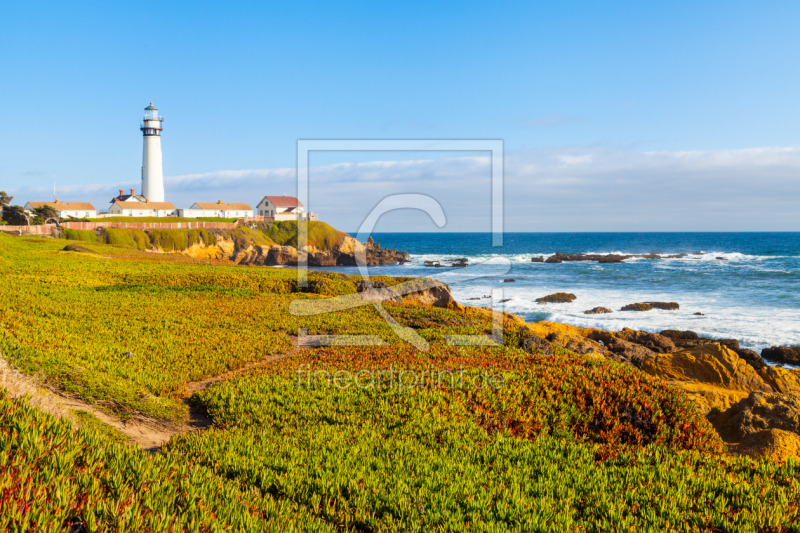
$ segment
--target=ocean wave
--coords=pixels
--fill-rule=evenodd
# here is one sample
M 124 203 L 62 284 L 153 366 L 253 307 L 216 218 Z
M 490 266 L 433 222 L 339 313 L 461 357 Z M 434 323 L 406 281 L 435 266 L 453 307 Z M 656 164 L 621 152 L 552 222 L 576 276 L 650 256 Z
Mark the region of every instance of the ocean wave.
M 519 315 L 530 321 L 545 319 L 583 327 L 592 327 L 616 332 L 626 327 L 638 330 L 657 332 L 667 329 L 691 330 L 708 338 L 736 338 L 743 347 L 759 350 L 774 345 L 800 345 L 800 323 L 796 309 L 765 306 L 732 306 L 725 300 L 710 294 L 687 294 L 677 295 L 669 292 L 617 290 L 606 290 L 594 288 L 568 290 L 578 297 L 573 303 L 540 305 L 535 302 L 535 298 L 561 291 L 564 287 L 553 285 L 535 287 L 504 284 L 501 299 L 508 299 L 503 305 L 505 311 Z M 461 303 L 480 306 L 490 305 L 491 299 L 483 298 L 476 300 L 470 299 L 491 294 L 491 289 L 497 286 L 472 284 L 468 286 L 452 285 L 453 296 Z M 677 301 L 681 307 L 678 311 L 653 310 L 646 312 L 624 312 L 619 310 L 626 304 L 645 301 Z M 598 315 L 585 315 L 583 311 L 599 306 L 611 308 L 614 313 Z M 694 315 L 702 311 L 702 316 Z
M 731 263 L 754 262 L 781 259 L 800 259 L 800 256 L 788 256 L 754 255 L 737 252 L 706 251 L 691 253 L 682 258 L 670 257 L 684 252 L 666 252 L 657 254 L 660 261 L 688 263 L 693 262 L 727 262 Z M 470 263 L 486 262 L 501 258 L 507 259 L 513 263 L 530 263 L 532 258 L 541 258 L 546 259 L 557 252 L 535 252 L 533 253 L 507 254 L 479 254 L 475 255 L 453 254 L 425 254 L 413 255 L 410 264 L 415 265 L 420 265 L 428 261 L 444 263 L 448 261 L 464 258 Z M 589 255 L 645 255 L 639 252 L 618 251 L 601 251 L 579 252 Z M 652 261 L 652 259 L 637 257 L 632 257 L 624 260 L 626 262 Z

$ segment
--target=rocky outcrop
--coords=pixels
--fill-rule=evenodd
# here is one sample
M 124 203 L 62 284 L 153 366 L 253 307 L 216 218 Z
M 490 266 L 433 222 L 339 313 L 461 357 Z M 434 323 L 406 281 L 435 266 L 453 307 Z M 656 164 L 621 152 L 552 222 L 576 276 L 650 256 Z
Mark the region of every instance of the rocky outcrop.
M 644 302 L 647 304 L 651 305 L 653 308 L 665 310 L 678 310 L 681 306 L 676 302 Z
M 439 281 L 426 278 L 419 278 L 392 286 L 380 281 L 354 281 L 359 297 L 365 300 L 377 301 L 412 303 L 426 306 L 444 308 L 459 311 L 464 311 L 464 307 L 453 298 L 447 285 Z
M 753 350 L 745 348 L 739 348 L 734 350 L 737 354 L 755 369 L 758 370 L 768 367 L 765 362 L 757 352 Z M 728 339 L 722 339 L 725 340 L 730 340 Z
M 772 387 L 764 382 L 757 372 L 734 352 L 725 346 L 718 344 L 709 344 L 695 348 L 666 354 L 658 354 L 641 360 L 639 366 L 643 371 L 669 381 L 706 383 L 727 389 L 748 392 L 773 392 Z
M 552 345 L 549 342 L 534 334 L 525 328 L 529 336 L 525 337 L 521 347 L 527 352 L 533 354 L 541 353 L 545 355 L 553 355 Z
M 622 311 L 649 311 L 653 309 L 672 310 L 676 310 L 680 308 L 679 304 L 676 302 L 646 302 L 642 303 L 629 304 L 621 308 Z
M 394 249 L 384 249 L 370 237 L 366 243 L 362 243 L 347 235 L 341 244 L 335 246 L 330 250 L 321 250 L 311 247 L 305 247 L 301 252 L 306 252 L 309 266 L 356 266 L 360 265 L 373 266 L 401 264 L 410 261 L 410 255 L 405 252 L 400 252 Z
M 584 311 L 584 314 L 599 314 L 614 313 L 611 309 L 603 307 L 595 307 L 595 308 L 588 310 Z
M 419 278 L 407 283 L 412 284 L 411 288 L 418 284 L 422 286 L 419 290 L 406 292 L 405 289 L 401 292 L 402 301 L 406 303 L 414 303 L 428 306 L 444 308 L 459 311 L 464 311 L 464 307 L 453 298 L 447 285 L 440 281 L 427 278 Z M 407 284 L 401 284 L 404 288 Z
M 621 331 L 616 333 L 615 336 L 626 341 L 644 346 L 655 353 L 668 353 L 676 351 L 676 347 L 671 339 L 656 333 L 652 333 L 643 331 L 633 330 L 629 328 L 623 328 Z
M 765 383 L 769 384 L 775 392 L 784 393 L 800 394 L 800 370 L 783 368 L 771 366 L 766 366 L 756 371 Z
M 217 242 L 207 245 L 201 241 L 180 252 L 196 258 L 209 259 L 227 259 L 242 265 L 269 266 L 295 266 L 305 260 L 310 267 L 357 266 L 360 260 L 363 265 L 372 266 L 402 264 L 410 260 L 409 254 L 392 249 L 384 249 L 370 237 L 366 245 L 349 236 L 345 236 L 341 243 L 328 250 L 322 250 L 310 245 L 298 250 L 292 246 L 279 245 L 275 244 L 271 245 L 242 244 L 231 239 L 222 231 L 209 230 Z
M 608 349 L 598 342 L 587 337 L 594 331 L 601 331 L 590 328 L 583 328 L 554 322 L 544 321 L 527 324 L 527 330 L 530 334 L 535 335 L 547 341 L 552 344 L 566 349 L 579 354 L 598 354 L 610 357 L 614 355 Z
M 774 346 L 769 348 L 764 348 L 761 353 L 761 358 L 780 363 L 798 365 L 800 365 L 800 347 L 780 346 Z
M 468 266 L 467 258 L 457 258 L 459 259 L 444 260 L 444 264 L 438 261 L 428 260 L 424 262 L 424 267 L 449 268 L 463 268 Z
M 663 330 L 659 333 L 662 335 L 670 338 L 674 341 L 689 340 L 694 340 L 699 338 L 698 334 L 692 331 L 686 330 L 687 331 L 673 330 Z
M 618 254 L 586 254 L 582 253 L 572 254 L 558 252 L 544 260 L 545 263 L 557 263 L 579 261 L 595 261 L 601 263 L 622 263 L 625 259 L 638 258 L 648 259 L 681 258 L 687 257 L 691 254 L 684 253 L 669 255 L 663 255 L 658 253 L 622 255 Z M 696 251 L 695 255 L 700 253 Z
M 709 419 L 725 442 L 734 444 L 733 451 L 759 457 L 768 457 L 780 459 L 790 456 L 800 459 L 800 394 L 775 394 L 754 392 L 724 411 L 710 415 Z
M 589 332 L 587 338 L 602 344 L 603 348 L 608 352 L 612 359 L 639 367 L 640 360 L 656 354 L 645 346 L 629 341 L 615 333 L 602 330 L 594 329 Z
M 679 349 L 688 349 L 709 344 L 720 344 L 724 345 L 735 352 L 756 370 L 763 368 L 767 366 L 763 359 L 753 350 L 740 347 L 739 341 L 735 339 L 717 339 L 703 338 L 693 331 L 664 330 L 659 333 L 663 336 L 669 337 Z
M 782 462 L 791 457 L 800 462 L 800 435 L 795 433 L 777 429 L 768 429 L 751 434 L 743 438 L 741 442 L 730 447 L 730 451 L 737 454 L 750 456 L 754 459 L 767 459 L 776 462 Z
M 521 347 L 531 353 L 543 353 L 548 343 L 581 354 L 606 358 L 631 365 L 650 375 L 658 377 L 683 390 L 694 403 L 699 412 L 708 417 L 720 431 L 732 452 L 781 460 L 800 453 L 800 428 L 798 424 L 798 405 L 800 401 L 800 370 L 767 366 L 754 351 L 742 348 L 735 339 L 712 340 L 702 338 L 693 331 L 664 330 L 660 334 L 627 329 L 615 332 L 543 321 L 527 325 Z M 722 423 L 732 424 L 738 433 L 722 427 Z
M 573 293 L 567 293 L 559 292 L 544 297 L 538 298 L 535 301 L 540 304 L 555 303 L 569 303 L 573 301 L 577 298 Z
M 532 257 L 531 260 L 531 262 L 536 263 L 544 263 L 545 261 L 543 257 Z
M 75 252 L 84 253 L 97 254 L 95 251 L 82 246 L 78 245 L 71 244 L 64 247 L 62 251 L 68 251 Z
M 634 304 L 629 304 L 622 307 L 620 311 L 637 311 L 641 312 L 645 311 L 649 311 L 653 309 L 652 305 L 644 303 L 636 303 Z

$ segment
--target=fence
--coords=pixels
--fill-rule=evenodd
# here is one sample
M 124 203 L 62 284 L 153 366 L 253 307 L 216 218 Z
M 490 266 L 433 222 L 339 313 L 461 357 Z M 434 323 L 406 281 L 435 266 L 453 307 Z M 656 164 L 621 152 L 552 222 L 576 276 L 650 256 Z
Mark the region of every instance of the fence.
M 94 230 L 101 227 L 106 228 L 139 229 L 143 230 L 150 229 L 232 229 L 251 222 L 259 222 L 270 221 L 274 219 L 267 217 L 256 217 L 240 219 L 233 223 L 217 222 L 188 222 L 166 223 L 125 223 L 103 222 L 65 222 L 60 225 L 60 228 L 76 230 Z M 18 226 L 0 225 L 0 231 L 7 233 L 21 235 L 50 235 L 57 226 L 53 224 L 33 226 Z

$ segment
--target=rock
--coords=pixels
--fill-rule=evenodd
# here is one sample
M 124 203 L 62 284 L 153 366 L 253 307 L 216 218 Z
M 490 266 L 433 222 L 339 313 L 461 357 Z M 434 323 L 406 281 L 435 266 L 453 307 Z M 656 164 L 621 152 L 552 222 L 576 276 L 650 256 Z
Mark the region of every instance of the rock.
M 298 253 L 296 249 L 290 246 L 285 246 L 276 245 L 269 247 L 264 264 L 270 266 L 288 265 L 293 266 L 297 265 L 298 261 Z
M 761 353 L 762 358 L 767 359 L 774 362 L 797 365 L 800 365 L 800 347 L 780 346 L 775 346 L 768 348 L 764 348 Z
M 504 283 L 515 282 L 516 280 L 511 278 L 507 278 L 503 280 Z
M 611 332 L 600 330 L 591 330 L 587 337 L 592 340 L 602 343 L 603 347 L 613 355 L 615 360 L 633 365 L 638 367 L 643 359 L 655 356 L 655 352 L 644 346 L 624 339 Z
M 748 392 L 772 392 L 773 390 L 749 364 L 727 347 L 719 344 L 708 344 L 688 350 L 683 350 L 668 354 L 660 354 L 645 358 L 639 362 L 639 366 L 643 371 L 669 381 L 690 382 L 699 382 L 727 389 Z
M 79 245 L 71 244 L 64 247 L 62 251 L 69 251 L 83 253 L 97 254 L 95 251 Z
M 680 307 L 677 302 L 644 302 L 654 308 L 665 310 L 678 310 Z
M 670 338 L 659 334 L 642 331 L 633 330 L 629 328 L 623 328 L 623 330 L 615 334 L 617 337 L 626 341 L 641 345 L 656 353 L 668 353 L 676 351 L 676 347 L 674 343 Z
M 785 393 L 800 394 L 800 370 L 783 368 L 771 366 L 765 366 L 757 371 L 764 381 L 772 387 L 777 393 Z
M 674 340 L 688 340 L 699 339 L 699 335 L 693 331 L 685 330 L 687 331 L 671 330 L 661 330 L 660 335 L 670 338 Z
M 577 298 L 573 293 L 567 293 L 559 292 L 544 297 L 538 298 L 535 301 L 540 304 L 555 303 L 569 303 L 573 301 Z
M 570 335 L 562 331 L 556 331 L 549 334 L 545 339 L 551 343 L 578 354 L 591 354 L 595 353 L 604 354 L 609 353 L 604 347 L 595 341 L 579 336 Z
M 363 291 L 359 291 L 360 298 L 364 300 L 401 303 L 405 300 L 390 288 L 369 288 Z
M 525 338 L 521 346 L 527 353 L 535 354 L 540 352 L 545 355 L 552 355 L 553 351 L 550 343 L 538 336 L 532 334 Z
M 367 291 L 373 289 L 382 289 L 388 287 L 386 283 L 381 281 L 362 280 L 354 282 L 357 292 L 362 292 Z
M 784 462 L 788 457 L 800 462 L 800 437 L 795 433 L 777 429 L 768 429 L 746 436 L 740 443 L 728 448 L 733 453 L 749 456 L 754 459 L 765 459 L 777 462 Z
M 403 302 L 443 308 L 459 311 L 464 311 L 464 307 L 455 300 L 452 296 L 447 285 L 440 281 L 427 278 L 418 278 L 413 282 L 425 284 L 425 288 L 418 291 L 408 293 L 401 296 Z
M 610 309 L 603 307 L 595 307 L 595 308 L 585 311 L 584 310 L 584 314 L 600 314 L 610 313 L 614 312 Z
M 583 328 L 554 322 L 542 321 L 526 325 L 527 329 L 533 334 L 548 341 L 552 344 L 556 345 L 579 354 L 598 354 L 612 356 L 614 355 L 599 343 L 586 337 L 594 330 L 590 328 Z
M 749 393 L 745 391 L 736 390 L 732 390 L 704 383 L 680 382 L 671 382 L 671 384 L 683 390 L 694 403 L 697 410 L 704 416 L 713 411 L 724 411 L 744 398 L 746 398 Z
M 544 263 L 544 258 L 542 257 L 532 257 L 531 260 L 531 262 L 536 263 Z
M 719 260 L 726 261 L 727 259 L 723 257 L 715 257 L 716 260 Z
M 699 312 L 695 312 L 694 315 L 697 316 L 704 316 L 703 313 Z
M 582 253 L 572 254 L 557 252 L 544 261 L 546 263 L 560 263 L 565 261 L 569 262 L 576 261 L 596 261 L 600 263 L 621 263 L 625 260 L 631 258 L 660 259 L 663 257 L 658 253 L 625 255 L 613 254 L 586 254 Z M 668 258 L 682 258 L 688 254 L 678 254 L 676 255 L 665 256 Z
M 724 412 L 708 417 L 722 438 L 727 442 L 738 442 L 747 437 L 764 430 L 776 429 L 791 432 L 796 434 L 800 433 L 800 395 L 753 392 L 745 398 Z
M 325 267 L 330 266 L 336 266 L 337 262 L 336 258 L 332 252 L 328 251 L 316 251 L 308 254 L 308 266 L 321 266 Z
M 790 457 L 800 461 L 800 394 L 777 394 L 754 392 L 722 412 L 709 413 L 708 418 L 723 440 L 731 445 L 729 449 L 734 453 L 745 455 L 758 459 L 769 459 L 775 461 L 783 461 Z
M 750 349 L 742 348 L 732 348 L 737 354 L 755 369 L 759 370 L 768 366 L 756 351 Z M 736 344 L 738 345 L 738 340 Z
M 511 300 L 511 298 L 507 298 L 509 299 L 505 299 L 499 300 L 498 304 L 499 303 L 503 303 L 507 302 Z
M 630 304 L 625 306 L 621 308 L 621 311 L 640 311 L 640 312 L 652 310 L 653 306 L 649 304 L 645 303 L 636 303 L 634 304 Z

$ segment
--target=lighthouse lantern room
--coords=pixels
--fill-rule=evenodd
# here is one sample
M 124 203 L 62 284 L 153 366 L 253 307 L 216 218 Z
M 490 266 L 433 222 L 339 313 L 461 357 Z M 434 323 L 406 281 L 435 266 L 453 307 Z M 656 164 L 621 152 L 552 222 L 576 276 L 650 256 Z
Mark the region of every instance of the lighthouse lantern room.
M 149 202 L 164 202 L 164 192 L 162 164 L 161 136 L 163 117 L 159 116 L 158 109 L 151 103 L 145 110 L 144 120 L 140 128 L 143 133 L 142 189 L 142 194 Z

